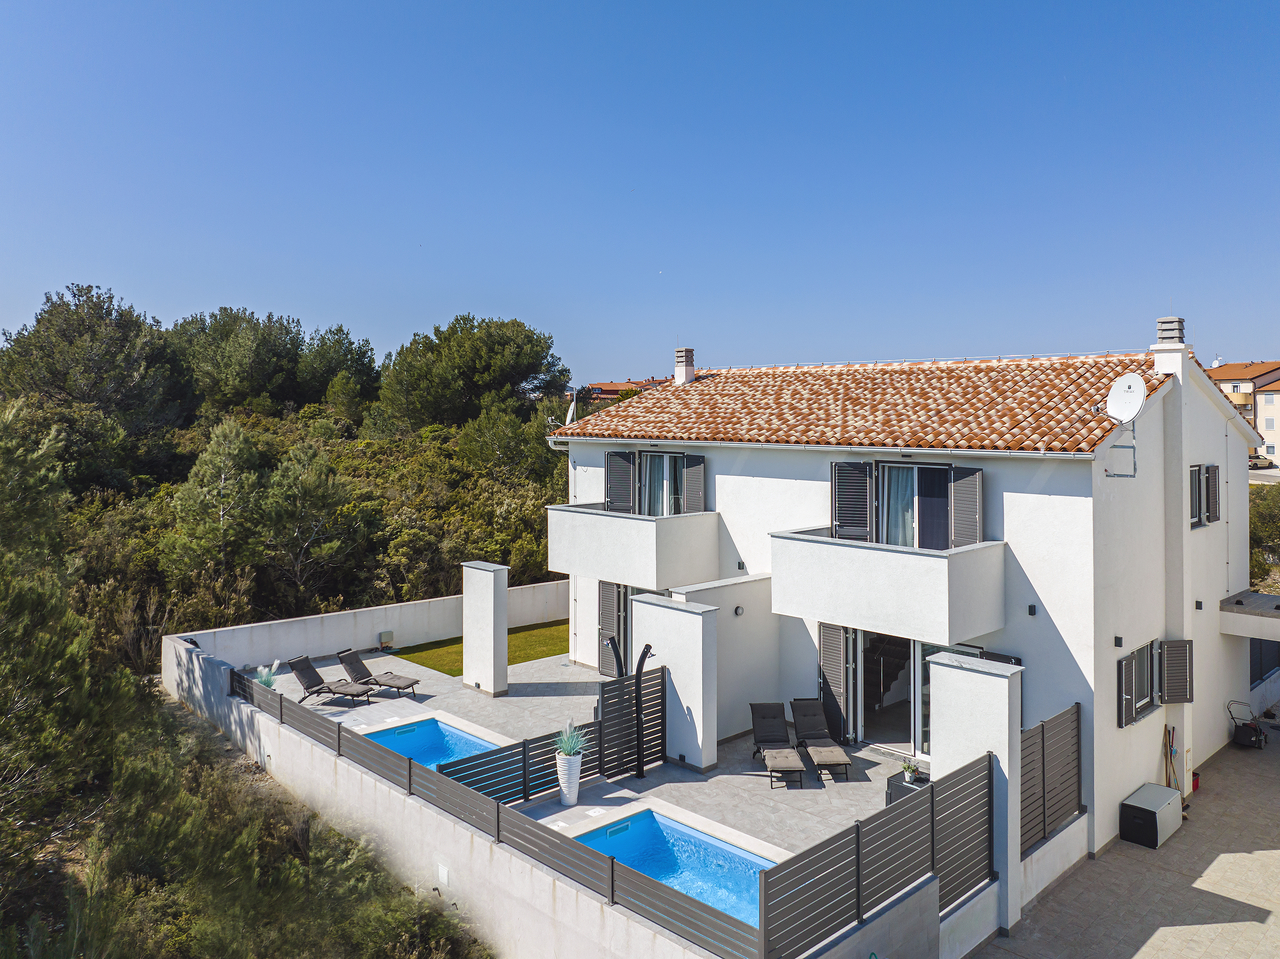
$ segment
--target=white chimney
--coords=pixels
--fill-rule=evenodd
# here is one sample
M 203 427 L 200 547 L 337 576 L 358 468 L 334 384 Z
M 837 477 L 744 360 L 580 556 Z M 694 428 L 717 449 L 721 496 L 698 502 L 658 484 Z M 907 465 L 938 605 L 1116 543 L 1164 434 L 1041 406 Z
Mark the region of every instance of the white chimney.
M 692 382 L 695 378 L 694 355 L 694 348 L 677 348 L 675 352 L 675 362 L 674 381 L 676 385 L 682 385 Z

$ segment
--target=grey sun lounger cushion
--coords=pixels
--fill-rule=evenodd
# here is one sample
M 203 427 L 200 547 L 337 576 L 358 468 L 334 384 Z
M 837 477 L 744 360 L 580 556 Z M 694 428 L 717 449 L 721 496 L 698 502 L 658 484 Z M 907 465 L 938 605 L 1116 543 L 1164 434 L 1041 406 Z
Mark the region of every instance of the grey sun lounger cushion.
M 421 680 L 388 672 L 373 675 L 354 650 L 348 649 L 339 652 L 338 657 L 348 675 L 353 682 L 395 689 L 398 698 L 406 688 L 412 693 L 412 689 Z
M 366 702 L 370 702 L 369 695 L 376 690 L 373 686 L 342 680 L 334 681 L 327 681 L 322 678 L 307 655 L 288 660 L 288 665 L 302 687 L 304 694 L 299 703 L 314 695 L 346 696 L 353 699 L 363 697 Z
M 848 780 L 851 761 L 849 757 L 842 748 L 836 745 L 827 746 L 809 745 L 805 747 L 816 768 L 828 767 L 831 771 L 834 780 L 834 769 L 839 767 L 843 770 L 845 779 Z
M 797 777 L 797 781 L 803 788 L 803 776 L 804 764 L 796 750 L 789 748 L 766 748 L 761 752 L 770 777 L 770 786 L 772 790 L 777 784 L 786 785 L 787 777 L 793 774 Z
M 753 755 L 767 748 L 775 748 L 790 749 L 792 745 L 786 722 L 784 705 L 780 703 L 751 703 L 754 748 Z

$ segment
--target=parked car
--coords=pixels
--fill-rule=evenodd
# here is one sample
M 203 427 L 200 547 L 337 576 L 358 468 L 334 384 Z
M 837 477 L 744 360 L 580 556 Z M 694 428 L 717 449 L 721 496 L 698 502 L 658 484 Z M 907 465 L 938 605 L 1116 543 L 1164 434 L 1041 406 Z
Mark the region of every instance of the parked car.
M 1261 453 L 1254 453 L 1249 456 L 1248 465 L 1249 469 L 1263 469 L 1272 468 L 1276 465 L 1269 457 Z

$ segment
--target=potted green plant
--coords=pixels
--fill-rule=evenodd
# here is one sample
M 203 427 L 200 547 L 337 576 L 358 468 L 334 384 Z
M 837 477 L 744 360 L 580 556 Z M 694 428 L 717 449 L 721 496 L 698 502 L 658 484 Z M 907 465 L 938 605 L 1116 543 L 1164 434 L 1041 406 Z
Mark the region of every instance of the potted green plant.
M 581 732 L 575 728 L 570 720 L 559 734 L 556 740 L 557 752 L 556 756 L 557 774 L 560 790 L 560 801 L 562 805 L 573 806 L 577 803 L 585 738 Z
M 912 762 L 906 761 L 901 764 L 905 783 L 913 783 L 919 773 L 919 766 Z
M 256 681 L 268 688 L 273 688 L 280 661 L 277 659 L 270 668 L 263 666 L 257 667 L 256 674 Z

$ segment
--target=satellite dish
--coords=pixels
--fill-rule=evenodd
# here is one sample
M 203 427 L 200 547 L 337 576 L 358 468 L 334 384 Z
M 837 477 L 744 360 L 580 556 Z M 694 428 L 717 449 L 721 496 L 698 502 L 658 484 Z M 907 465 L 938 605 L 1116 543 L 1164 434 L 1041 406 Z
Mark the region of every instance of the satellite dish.
M 1131 372 L 1123 375 L 1113 382 L 1105 404 L 1105 411 L 1110 418 L 1122 426 L 1135 420 L 1142 408 L 1146 397 L 1146 383 L 1140 374 Z

